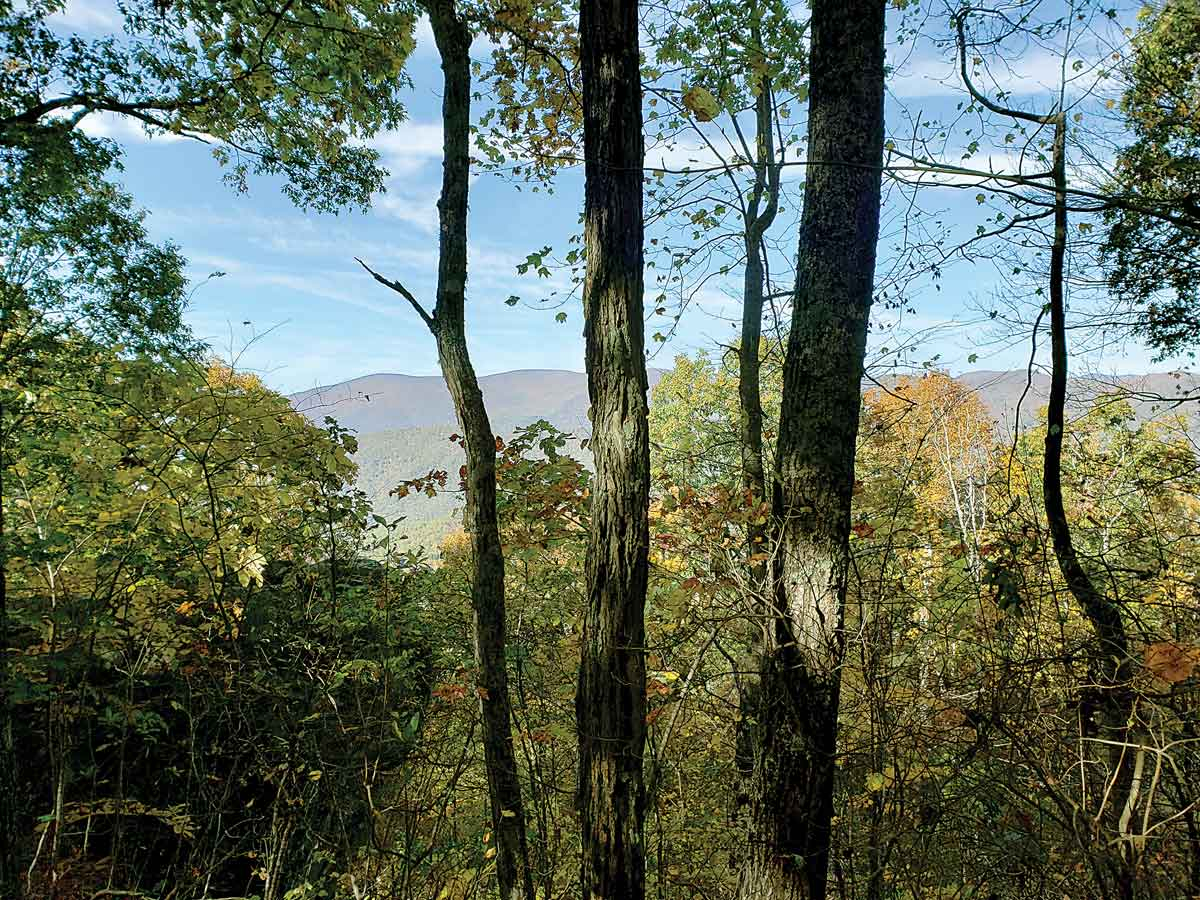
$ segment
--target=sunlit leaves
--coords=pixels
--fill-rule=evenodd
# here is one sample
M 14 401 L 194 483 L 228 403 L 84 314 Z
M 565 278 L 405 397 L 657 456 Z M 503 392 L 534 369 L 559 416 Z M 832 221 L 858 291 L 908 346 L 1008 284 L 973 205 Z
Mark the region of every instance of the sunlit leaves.
M 683 92 L 681 100 L 685 108 L 689 110 L 699 122 L 710 122 L 719 115 L 721 108 L 716 98 L 705 88 L 699 85 L 693 85 Z
M 1193 349 L 1200 316 L 1200 211 L 1196 199 L 1200 194 L 1200 104 L 1196 100 L 1200 77 L 1200 7 L 1193 1 L 1165 4 L 1160 11 L 1147 15 L 1136 40 L 1130 83 L 1121 101 L 1121 109 L 1135 140 L 1119 154 L 1112 192 L 1132 197 L 1134 203 L 1115 207 L 1108 215 L 1109 231 L 1105 247 L 1110 284 L 1122 297 L 1144 310 L 1137 327 L 1164 356 Z M 1154 213 L 1162 209 L 1176 218 L 1170 223 Z
M 214 156 L 227 167 L 227 179 L 242 190 L 251 171 L 283 176 L 285 191 L 297 204 L 330 211 L 346 205 L 365 205 L 382 186 L 382 171 L 365 139 L 402 121 L 403 66 L 413 46 L 414 10 L 405 4 L 364 0 L 346 3 L 298 2 L 279 8 L 251 3 L 232 6 L 223 0 L 186 0 L 165 5 L 144 1 L 121 6 L 125 33 L 120 39 L 67 37 L 41 7 L 7 17 L 0 31 L 0 55 L 9 61 L 0 73 L 0 145 L 20 144 L 29 132 L 49 126 L 52 113 L 73 125 L 99 110 L 126 116 L 149 131 L 193 135 L 215 143 Z

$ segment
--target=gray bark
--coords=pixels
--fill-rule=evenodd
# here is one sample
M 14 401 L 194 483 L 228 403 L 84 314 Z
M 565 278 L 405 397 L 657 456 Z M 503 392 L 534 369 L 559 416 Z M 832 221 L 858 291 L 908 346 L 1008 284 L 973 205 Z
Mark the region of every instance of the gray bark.
M 580 8 L 580 50 L 583 85 L 585 176 L 584 230 L 587 266 L 583 295 L 587 370 L 592 413 L 593 490 L 586 570 L 587 592 L 576 708 L 579 748 L 578 805 L 582 838 L 581 893 L 584 900 L 641 900 L 645 887 L 643 760 L 646 736 L 644 611 L 647 585 L 649 470 L 647 383 L 644 354 L 642 169 L 643 155 L 637 0 L 582 0 Z
M 808 138 L 809 160 L 798 251 L 798 271 L 785 369 L 773 502 L 778 553 L 773 565 L 773 609 L 757 687 L 753 771 L 750 784 L 747 857 L 739 883 L 740 898 L 825 898 L 828 874 L 843 637 L 842 628 L 849 562 L 849 530 L 860 397 L 879 225 L 883 131 L 884 3 L 880 0 L 813 0 L 811 23 L 811 80 Z

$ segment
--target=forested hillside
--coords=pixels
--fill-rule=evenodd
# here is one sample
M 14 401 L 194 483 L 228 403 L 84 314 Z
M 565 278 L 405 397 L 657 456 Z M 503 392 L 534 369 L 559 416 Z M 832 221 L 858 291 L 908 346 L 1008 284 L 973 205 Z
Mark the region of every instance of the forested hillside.
M 876 0 L 0 0 L 0 900 L 1173 900 L 1200 896 L 1200 287 L 1200 0 L 1110 6 L 1087 2 Z
M 298 394 L 288 399 L 317 424 L 329 415 L 343 427 L 355 429 L 358 447 L 353 456 L 357 469 L 356 487 L 363 491 L 375 511 L 389 519 L 404 516 L 403 532 L 411 543 L 434 551 L 440 541 L 456 527 L 463 503 L 460 492 L 421 493 L 398 497 L 393 491 L 399 484 L 435 471 L 455 472 L 464 462 L 461 448 L 450 439 L 457 430 L 448 394 L 438 378 L 378 375 Z M 483 379 L 497 433 L 505 437 L 520 427 L 542 419 L 574 437 L 566 451 L 589 467 L 592 455 L 578 443 L 589 435 L 585 376 L 576 373 L 515 372 Z M 1169 420 L 1181 415 L 1191 433 L 1196 435 L 1197 404 L 1188 399 L 1197 396 L 1198 376 L 1182 372 L 1152 375 L 1094 376 L 1072 379 L 1067 404 L 1072 416 L 1084 416 L 1100 396 L 1125 400 L 1136 422 Z M 974 371 L 957 376 L 957 381 L 974 392 L 999 436 L 1035 426 L 1046 404 L 1048 380 L 1042 373 Z M 650 369 L 652 407 L 656 401 L 654 388 L 664 373 Z M 679 361 L 690 371 L 691 359 Z

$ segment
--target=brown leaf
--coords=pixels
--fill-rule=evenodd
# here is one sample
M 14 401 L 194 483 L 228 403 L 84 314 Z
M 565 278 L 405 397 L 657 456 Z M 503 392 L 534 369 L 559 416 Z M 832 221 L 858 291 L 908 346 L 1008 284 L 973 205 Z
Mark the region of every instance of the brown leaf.
M 1173 641 L 1153 643 L 1146 648 L 1144 664 L 1146 668 L 1159 678 L 1169 683 L 1178 683 L 1191 677 L 1200 659 L 1200 650 L 1193 647 L 1185 647 Z

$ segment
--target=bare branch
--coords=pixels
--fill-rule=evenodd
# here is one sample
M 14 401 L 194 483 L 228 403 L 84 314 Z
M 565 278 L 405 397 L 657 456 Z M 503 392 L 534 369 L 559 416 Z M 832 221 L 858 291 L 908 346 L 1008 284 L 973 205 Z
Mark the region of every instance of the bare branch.
M 965 18 L 973 9 L 966 7 L 954 17 L 960 61 L 960 75 L 965 86 L 972 97 L 979 103 L 993 112 L 1037 124 L 1047 125 L 1054 124 L 1056 116 L 1037 114 L 1002 106 L 996 103 L 976 89 L 969 76 L 966 55 Z
M 398 293 L 406 299 L 422 319 L 430 330 L 436 334 L 436 319 L 429 314 L 411 292 L 398 281 L 391 280 L 374 271 L 361 258 L 355 257 L 355 261 L 359 263 L 376 281 Z

